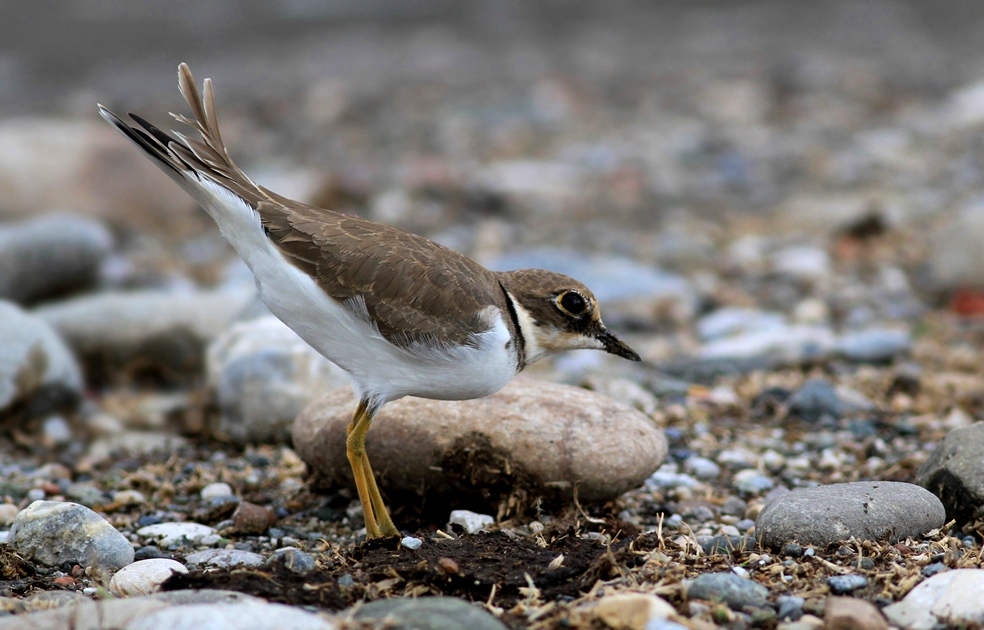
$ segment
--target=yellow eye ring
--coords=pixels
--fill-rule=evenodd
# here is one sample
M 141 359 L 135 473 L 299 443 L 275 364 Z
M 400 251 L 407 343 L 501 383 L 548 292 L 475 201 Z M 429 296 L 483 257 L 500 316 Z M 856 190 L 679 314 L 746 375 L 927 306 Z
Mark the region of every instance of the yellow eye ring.
M 556 297 L 556 306 L 563 312 L 573 317 L 581 317 L 587 310 L 588 306 L 588 302 L 581 293 L 575 290 L 567 290 Z

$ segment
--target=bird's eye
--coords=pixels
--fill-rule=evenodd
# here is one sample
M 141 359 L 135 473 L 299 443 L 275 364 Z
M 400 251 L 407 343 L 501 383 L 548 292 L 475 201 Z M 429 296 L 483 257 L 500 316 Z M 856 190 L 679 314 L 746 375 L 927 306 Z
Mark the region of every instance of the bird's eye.
M 558 296 L 556 303 L 561 310 L 573 316 L 580 316 L 585 312 L 587 305 L 585 298 L 579 292 L 571 290 L 563 293 Z

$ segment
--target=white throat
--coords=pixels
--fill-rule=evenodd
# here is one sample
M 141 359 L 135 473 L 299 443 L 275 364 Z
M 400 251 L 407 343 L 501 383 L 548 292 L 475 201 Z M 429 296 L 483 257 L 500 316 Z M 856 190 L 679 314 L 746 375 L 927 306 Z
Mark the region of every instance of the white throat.
M 541 333 L 539 328 L 530 314 L 516 298 L 512 294 L 507 291 L 508 296 L 512 301 L 515 308 L 519 328 L 525 343 L 525 360 L 526 364 L 531 364 L 551 353 L 541 346 L 538 340 Z

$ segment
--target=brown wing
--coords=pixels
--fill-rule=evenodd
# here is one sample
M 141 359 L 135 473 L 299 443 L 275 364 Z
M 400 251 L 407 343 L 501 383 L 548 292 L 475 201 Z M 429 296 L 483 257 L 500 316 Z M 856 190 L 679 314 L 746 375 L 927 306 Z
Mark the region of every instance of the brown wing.
M 367 220 L 298 204 L 259 202 L 257 208 L 270 237 L 288 260 L 313 277 L 327 294 L 339 300 L 361 297 L 370 317 L 388 340 L 401 345 L 427 339 L 461 344 L 472 342 L 474 331 L 487 329 L 489 324 L 480 314 L 488 306 L 504 307 L 503 293 L 494 274 L 469 258 L 420 236 Z

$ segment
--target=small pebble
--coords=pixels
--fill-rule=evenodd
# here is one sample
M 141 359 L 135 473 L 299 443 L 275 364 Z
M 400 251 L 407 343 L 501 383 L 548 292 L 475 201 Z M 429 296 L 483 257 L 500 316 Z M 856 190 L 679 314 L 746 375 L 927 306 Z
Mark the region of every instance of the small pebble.
M 401 545 L 406 548 L 413 550 L 419 549 L 422 546 L 423 542 L 421 539 L 411 536 L 407 536 L 401 539 Z
M 853 574 L 848 575 L 842 575 L 829 577 L 826 581 L 831 590 L 834 594 L 841 595 L 863 588 L 868 585 L 868 579 L 864 576 Z
M 229 484 L 221 482 L 207 484 L 200 492 L 201 499 L 206 500 L 213 499 L 219 497 L 233 496 L 233 490 Z

